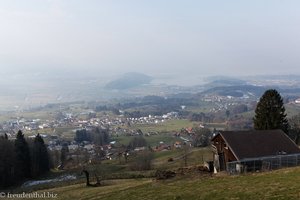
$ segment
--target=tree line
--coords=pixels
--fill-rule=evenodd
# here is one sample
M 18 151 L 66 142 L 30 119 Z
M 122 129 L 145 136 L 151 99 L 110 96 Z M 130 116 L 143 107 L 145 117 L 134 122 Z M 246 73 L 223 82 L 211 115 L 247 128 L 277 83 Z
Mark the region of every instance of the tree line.
M 108 129 L 102 129 L 97 127 L 97 128 L 90 130 L 84 129 L 78 130 L 76 131 L 74 140 L 79 143 L 86 141 L 92 142 L 97 145 L 99 145 L 101 146 L 109 143 L 110 142 L 109 131 Z
M 179 112 L 182 110 L 180 105 L 193 106 L 198 106 L 198 101 L 192 98 L 183 98 L 175 97 L 163 98 L 165 97 L 150 95 L 152 96 L 146 96 L 142 98 L 136 98 L 131 101 L 112 105 L 99 105 L 95 107 L 96 112 L 105 111 L 110 111 L 115 114 L 118 115 L 120 114 L 119 110 L 125 110 L 125 114 L 124 112 L 125 117 L 136 118 L 145 117 L 151 115 L 162 115 L 172 111 Z M 127 110 L 129 109 L 130 111 Z
M 50 167 L 49 157 L 47 149 L 42 137 L 38 133 L 33 140 L 31 139 L 25 139 L 24 135 L 22 131 L 18 131 L 17 135 L 15 140 L 9 140 L 6 134 L 0 137 L 0 187 L 3 188 L 11 186 L 20 183 L 25 180 L 37 177 L 49 171 Z

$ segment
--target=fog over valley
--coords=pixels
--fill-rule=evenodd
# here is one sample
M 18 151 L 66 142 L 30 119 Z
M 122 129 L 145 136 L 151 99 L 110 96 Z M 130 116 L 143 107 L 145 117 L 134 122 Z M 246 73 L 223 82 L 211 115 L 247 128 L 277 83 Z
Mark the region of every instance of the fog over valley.
M 0 69 L 1 107 L 21 107 L 25 105 L 41 105 L 53 102 L 81 100 L 91 100 L 117 98 L 125 95 L 134 96 L 150 94 L 163 95 L 169 92 L 166 85 L 189 86 L 199 86 L 210 82 L 206 77 L 217 76 L 224 76 L 247 80 L 259 75 L 295 75 L 300 74 L 299 61 L 298 56 L 300 52 L 299 28 L 298 24 L 300 15 L 297 9 L 300 5 L 298 1 L 267 1 L 263 3 L 257 0 L 245 3 L 233 1 L 219 2 L 212 2 L 189 0 L 184 2 L 178 1 L 140 1 L 132 0 L 124 2 L 106 1 L 92 1 L 88 3 L 81 1 L 52 0 L 46 1 L 29 0 L 25 3 L 14 0 L 0 2 Z M 148 87 L 132 93 L 109 91 L 105 86 L 112 81 L 122 78 L 126 73 L 139 73 L 151 77 L 149 81 L 139 85 Z M 193 93 L 206 88 L 192 88 Z

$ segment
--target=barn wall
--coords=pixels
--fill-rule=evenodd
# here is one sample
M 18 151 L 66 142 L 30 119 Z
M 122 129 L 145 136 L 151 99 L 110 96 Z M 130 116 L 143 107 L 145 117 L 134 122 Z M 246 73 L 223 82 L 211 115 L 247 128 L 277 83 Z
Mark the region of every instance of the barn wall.
M 219 163 L 218 163 L 220 172 L 221 171 L 226 170 L 226 166 L 228 162 L 237 161 L 236 157 L 234 155 L 224 140 L 220 134 L 219 134 L 212 140 L 212 144 L 216 147 L 214 154 L 214 160 L 219 159 Z

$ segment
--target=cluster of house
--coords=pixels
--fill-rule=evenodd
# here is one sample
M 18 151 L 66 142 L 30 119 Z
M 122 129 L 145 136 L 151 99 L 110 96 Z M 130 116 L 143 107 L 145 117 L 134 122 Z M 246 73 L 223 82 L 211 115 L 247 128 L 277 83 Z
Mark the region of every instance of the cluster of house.
M 119 136 L 151 136 L 156 135 L 159 133 L 152 131 L 151 131 L 143 133 L 140 129 L 136 130 L 131 129 L 126 127 L 122 127 L 118 126 L 119 127 L 111 128 L 111 134 L 118 137 Z
M 300 98 L 299 98 L 295 100 L 296 105 L 297 104 L 300 104 Z
M 254 96 L 256 96 L 250 93 L 247 94 L 242 95 L 244 96 L 238 97 L 231 96 L 229 95 L 225 96 L 213 94 L 209 94 L 205 95 L 204 94 L 203 101 L 210 102 L 225 102 L 231 100 L 238 100 L 238 101 L 242 100 L 246 100 Z
M 9 138 L 14 139 L 16 135 L 16 134 L 19 130 L 26 131 L 33 131 L 48 128 L 55 127 L 55 123 L 54 121 L 52 122 L 48 121 L 48 120 L 43 122 L 39 119 L 27 119 L 21 118 L 23 119 L 16 119 L 5 122 L 0 125 L 0 132 L 5 133 L 7 134 Z
M 88 128 L 103 126 L 125 126 L 135 124 L 154 124 L 161 123 L 167 120 L 171 119 L 178 118 L 178 112 L 171 112 L 160 116 L 154 116 L 150 115 L 147 117 L 135 118 L 131 118 L 119 117 L 113 118 L 108 116 L 104 116 L 100 118 L 95 118 L 97 117 L 83 119 L 74 115 L 70 113 L 65 113 L 61 119 L 57 120 L 26 119 L 24 118 L 18 119 L 12 119 L 8 121 L 1 124 L 0 127 L 0 132 L 6 133 L 9 137 L 13 139 L 15 135 L 19 130 L 26 131 L 37 131 L 48 128 L 53 129 L 60 127 Z M 127 135 L 125 128 L 124 131 Z
M 178 112 L 170 112 L 161 116 L 157 116 L 149 115 L 148 117 L 132 118 L 126 118 L 126 121 L 133 124 L 156 124 L 165 122 L 165 121 L 170 119 L 174 119 L 178 118 Z
M 114 141 L 109 144 L 100 146 L 88 141 L 84 141 L 79 143 L 75 141 L 69 142 L 64 141 L 60 141 L 59 139 L 55 140 L 51 140 L 48 145 L 48 150 L 51 152 L 59 152 L 61 153 L 63 148 L 67 148 L 66 160 L 71 161 L 77 161 L 77 165 L 78 164 L 85 162 L 92 162 L 99 161 L 107 159 L 111 159 L 111 157 L 113 154 L 113 147 Z
M 250 93 L 247 95 L 243 95 L 242 97 L 224 96 L 218 95 L 214 95 L 208 94 L 210 95 L 204 95 L 203 99 L 202 100 L 206 102 L 209 102 L 214 103 L 214 107 L 209 110 L 212 113 L 218 113 L 216 112 L 227 110 L 229 107 L 239 105 L 241 102 L 245 104 L 245 103 L 247 104 L 250 102 L 258 100 L 254 97 L 254 95 Z M 252 98 L 253 97 L 255 98 Z

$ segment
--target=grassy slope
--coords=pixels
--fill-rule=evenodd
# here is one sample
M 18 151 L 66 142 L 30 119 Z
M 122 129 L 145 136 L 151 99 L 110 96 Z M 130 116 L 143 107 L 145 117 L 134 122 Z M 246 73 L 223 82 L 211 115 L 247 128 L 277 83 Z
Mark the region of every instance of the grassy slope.
M 157 181 L 149 179 L 138 179 L 106 181 L 104 186 L 96 188 L 86 188 L 84 184 L 80 184 L 56 188 L 46 191 L 57 193 L 60 200 L 61 199 L 109 199 L 113 200 L 136 199 L 142 200 L 155 199 L 300 199 L 300 167 L 280 170 L 272 172 L 254 174 L 242 176 L 230 176 L 206 178 L 200 178 L 196 176 L 191 177 L 180 177 L 175 179 L 164 181 Z

